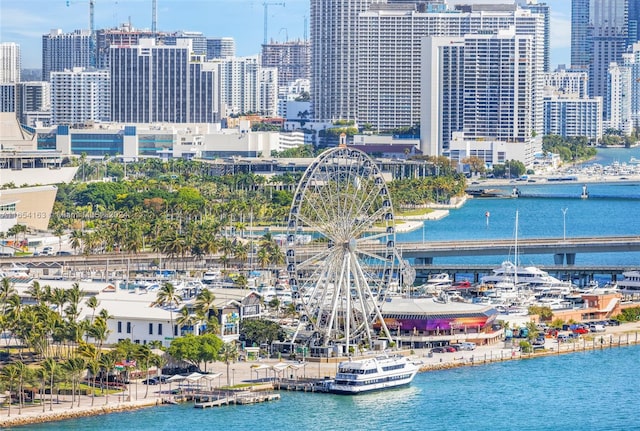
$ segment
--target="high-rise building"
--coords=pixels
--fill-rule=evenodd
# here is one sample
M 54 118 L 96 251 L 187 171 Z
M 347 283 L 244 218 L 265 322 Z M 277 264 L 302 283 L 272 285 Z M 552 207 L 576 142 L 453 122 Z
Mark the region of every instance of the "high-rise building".
M 609 70 L 611 86 L 611 115 L 609 123 L 609 127 L 619 130 L 626 135 L 630 135 L 634 128 L 640 127 L 640 41 L 631 46 L 630 52 L 623 54 L 620 63 L 612 63 Z
M 370 4 L 379 2 L 381 0 L 310 0 L 310 15 L 312 96 L 314 117 L 319 120 L 328 120 L 341 119 L 352 120 L 357 119 L 358 87 L 357 77 L 359 73 L 358 56 L 358 18 L 360 13 L 366 11 Z
M 552 134 L 567 137 L 586 137 L 594 141 L 598 141 L 602 138 L 603 132 L 602 107 L 602 99 L 599 97 L 592 98 L 586 97 L 575 97 L 575 95 L 552 94 L 544 97 L 544 136 Z
M 282 87 L 287 86 L 299 79 L 310 79 L 310 62 L 311 58 L 310 51 L 310 43 L 307 41 L 297 40 L 283 43 L 273 42 L 262 45 L 262 67 L 276 67 L 278 71 L 278 85 Z
M 103 29 L 97 30 L 96 34 L 97 46 L 97 56 L 96 63 L 98 68 L 109 68 L 109 50 L 112 45 L 121 46 L 131 46 L 138 45 L 140 38 L 162 38 L 167 33 L 158 33 L 154 34 L 151 30 L 145 29 L 136 29 L 130 23 L 122 24 L 119 28 Z
M 179 31 L 177 32 L 163 35 L 160 39 L 163 44 L 170 46 L 176 46 L 178 40 L 191 40 L 192 54 L 206 56 L 207 54 L 207 40 L 202 32 L 184 31 Z
M 204 62 L 204 56 L 192 55 L 191 39 L 181 39 L 176 41 L 176 46 L 156 45 L 155 39 L 140 39 L 139 44 L 135 46 L 123 47 L 114 46 L 110 47 L 111 101 L 111 120 L 117 122 L 140 123 L 165 122 L 176 123 L 211 123 L 220 121 L 217 64 Z
M 549 5 L 542 3 L 534 3 L 529 0 L 518 0 L 518 4 L 521 8 L 529 10 L 534 13 L 541 14 L 544 18 L 544 31 L 543 54 L 544 52 L 543 68 L 544 72 L 550 72 L 551 70 L 551 13 Z
M 13 83 L 0 83 L 0 112 L 10 112 L 15 113 L 17 105 L 17 92 L 16 90 L 17 84 Z
M 110 76 L 108 70 L 87 70 L 80 68 L 59 72 L 51 72 L 50 76 L 51 92 L 51 122 L 56 125 L 80 125 L 91 121 L 100 122 L 107 122 L 111 120 L 110 85 Z
M 471 155 L 479 156 L 488 163 L 503 163 L 507 160 L 516 159 L 526 164 L 532 163 L 534 153 L 539 149 L 539 140 L 534 139 L 543 112 L 538 111 L 536 98 L 541 96 L 541 90 L 535 88 L 542 77 L 539 73 L 540 63 L 535 61 L 536 45 L 533 35 L 519 35 L 513 25 L 508 29 L 485 30 L 458 37 L 429 37 L 425 39 L 422 81 L 424 85 L 422 99 L 421 146 L 424 154 L 437 155 L 445 153 L 458 160 Z M 453 149 L 453 140 L 459 143 Z
M 18 83 L 21 79 L 21 68 L 20 45 L 12 42 L 6 42 L 4 43 L 0 43 L 0 84 L 9 83 Z
M 465 35 L 514 27 L 517 35 L 532 35 L 534 45 L 531 60 L 533 67 L 532 84 L 533 100 L 532 112 L 536 133 L 542 133 L 542 111 L 541 76 L 543 72 L 544 46 L 544 17 L 529 10 L 523 10 L 512 5 L 494 5 L 491 9 L 485 5 L 461 6 L 455 11 L 436 7 L 421 9 L 410 3 L 372 4 L 368 11 L 360 14 L 359 34 L 358 87 L 357 119 L 361 123 L 371 124 L 375 129 L 386 131 L 420 124 L 423 132 L 425 120 L 421 115 L 429 115 L 423 106 L 420 89 L 428 82 L 420 78 L 424 65 L 422 49 L 425 37 L 461 37 Z M 445 149 L 450 135 L 448 131 L 440 130 L 447 135 L 439 137 L 435 148 Z M 422 140 L 423 153 L 432 145 Z M 446 126 L 454 131 L 457 125 L 453 123 Z M 456 103 L 451 99 L 446 103 Z M 439 97 L 437 92 L 432 97 Z
M 611 115 L 611 104 L 609 66 L 612 62 L 621 62 L 622 56 L 626 51 L 628 39 L 628 0 L 594 0 L 591 4 L 590 19 L 592 27 L 589 45 L 592 53 L 591 62 L 589 66 L 589 92 L 591 96 L 601 96 L 604 102 L 603 113 L 605 120 L 609 119 Z
M 278 91 L 277 72 L 275 68 L 267 68 L 264 73 L 260 64 L 259 55 L 246 57 L 236 57 L 218 61 L 220 68 L 220 77 L 221 99 L 227 114 L 242 115 L 252 113 L 259 113 L 263 115 L 275 116 L 277 112 L 277 97 Z
M 89 68 L 91 56 L 90 50 L 91 42 L 91 32 L 88 30 L 76 30 L 72 33 L 64 33 L 59 29 L 55 30 L 51 30 L 50 33 L 42 36 L 42 81 L 49 81 L 51 72 L 58 71 L 70 70 L 76 67 Z
M 603 121 L 602 116 L 603 102 L 601 97 L 589 98 L 587 89 L 588 75 L 583 69 L 578 71 L 559 67 L 556 71 L 544 74 L 544 135 L 553 134 L 568 137 L 578 137 L 583 136 L 597 142 L 602 138 L 603 130 Z
M 35 126 L 35 121 L 39 121 L 43 123 L 50 123 L 50 118 L 51 98 L 50 83 L 42 81 L 30 81 L 26 82 L 21 82 L 18 86 L 18 99 L 17 114 L 22 124 L 30 126 Z M 46 121 L 41 120 L 46 119 Z
M 581 67 L 588 68 L 592 55 L 589 48 L 590 24 L 590 0 L 572 0 L 571 7 L 571 65 L 574 67 Z
M 640 2 L 636 0 L 629 0 L 628 23 L 629 28 L 628 33 L 629 40 L 627 45 L 631 45 L 635 43 L 640 41 Z
M 224 59 L 228 58 L 235 57 L 236 53 L 235 44 L 235 40 L 230 37 L 210 37 L 206 39 L 206 49 L 207 51 L 206 56 L 207 60 L 216 59 Z
M 550 89 L 552 92 L 564 95 L 571 95 L 575 97 L 584 98 L 588 97 L 588 74 L 584 71 L 573 71 L 562 68 L 558 68 L 556 71 L 544 74 L 543 76 L 545 92 Z

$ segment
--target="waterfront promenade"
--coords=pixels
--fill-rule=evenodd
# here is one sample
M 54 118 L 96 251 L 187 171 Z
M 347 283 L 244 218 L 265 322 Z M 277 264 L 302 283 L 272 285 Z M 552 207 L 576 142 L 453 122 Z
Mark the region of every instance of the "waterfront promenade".
M 557 343 L 555 339 L 546 339 L 545 350 L 539 350 L 534 353 L 524 353 L 502 342 L 494 345 L 479 346 L 473 351 L 431 354 L 427 349 L 406 350 L 401 352 L 419 364 L 421 372 L 433 371 L 464 366 L 479 366 L 501 361 L 533 359 L 544 356 L 582 352 L 586 350 L 618 348 L 638 344 L 640 340 L 640 321 L 607 327 L 604 333 L 590 334 L 575 342 Z M 150 386 L 147 399 L 145 396 L 146 386 L 140 383 L 136 384 L 132 382 L 130 398 L 115 394 L 109 396 L 109 404 L 105 404 L 105 397 L 96 397 L 94 407 L 90 396 L 82 396 L 78 408 L 77 401 L 72 409 L 70 397 L 60 397 L 60 403 L 53 403 L 53 410 L 49 411 L 48 396 L 44 413 L 41 405 L 23 408 L 19 415 L 17 406 L 12 406 L 10 417 L 6 405 L 0 409 L 0 428 L 12 427 L 34 423 L 57 421 L 77 417 L 91 416 L 163 405 L 163 400 L 172 398 L 167 392 L 170 388 L 168 384 L 162 384 L 162 394 L 158 393 L 160 386 Z M 306 362 L 306 366 L 300 367 L 302 363 L 275 359 L 247 362 L 236 362 L 230 366 L 230 380 L 236 384 L 243 382 L 275 378 L 282 379 L 321 378 L 334 376 L 340 357 L 318 362 Z M 207 370 L 212 373 L 222 373 L 221 382 L 226 385 L 226 364 L 216 362 L 208 364 Z

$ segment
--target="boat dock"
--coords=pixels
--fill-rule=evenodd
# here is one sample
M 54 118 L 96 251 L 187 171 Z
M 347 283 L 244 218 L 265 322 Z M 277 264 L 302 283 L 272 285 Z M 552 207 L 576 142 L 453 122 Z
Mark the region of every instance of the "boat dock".
M 274 382 L 274 389 L 281 390 L 311 392 L 328 392 L 328 385 L 329 379 L 323 379 L 304 378 L 300 379 L 280 379 Z
M 261 393 L 250 391 L 243 391 L 230 394 L 213 394 L 209 395 L 203 394 L 199 394 L 195 396 L 194 407 L 201 409 L 231 405 L 231 404 L 240 405 L 244 405 L 253 404 L 276 400 L 280 400 L 280 394 L 274 393 Z

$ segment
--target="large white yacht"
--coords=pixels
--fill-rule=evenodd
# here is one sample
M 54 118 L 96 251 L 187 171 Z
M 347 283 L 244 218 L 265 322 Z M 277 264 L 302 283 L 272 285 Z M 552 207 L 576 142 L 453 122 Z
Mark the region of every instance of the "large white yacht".
M 624 279 L 617 281 L 617 286 L 619 290 L 624 291 L 636 291 L 640 292 L 640 270 L 635 270 L 631 271 L 623 272 Z
M 492 285 L 512 283 L 516 286 L 525 286 L 534 290 L 538 290 L 547 288 L 565 286 L 570 288 L 570 283 L 562 281 L 550 275 L 546 272 L 534 266 L 516 266 L 512 261 L 504 261 L 500 267 L 493 270 L 493 274 L 482 277 L 480 282 L 483 284 Z
M 350 360 L 339 363 L 338 367 L 338 371 L 334 380 L 329 386 L 329 391 L 333 393 L 342 394 L 358 394 L 371 391 L 387 389 L 410 384 L 418 371 L 418 367 L 404 356 L 398 355 L 391 356 L 387 355 L 380 356 L 358 360 Z

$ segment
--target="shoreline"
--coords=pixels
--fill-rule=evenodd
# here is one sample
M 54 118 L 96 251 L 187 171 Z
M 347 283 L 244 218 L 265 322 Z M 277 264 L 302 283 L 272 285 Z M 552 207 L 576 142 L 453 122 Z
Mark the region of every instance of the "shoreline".
M 574 342 L 559 343 L 553 338 L 546 339 L 545 350 L 528 353 L 520 352 L 518 346 L 509 346 L 503 341 L 493 345 L 482 345 L 471 351 L 429 354 L 430 349 L 404 350 L 396 352 L 405 354 L 408 358 L 418 363 L 420 373 L 444 370 L 461 367 L 486 365 L 497 362 L 532 359 L 550 356 L 634 346 L 640 344 L 640 322 L 631 322 L 615 327 L 607 327 L 606 331 Z M 69 409 L 69 401 L 54 405 L 54 411 L 41 412 L 41 406 L 23 408 L 23 413 L 19 416 L 17 407 L 12 407 L 12 416 L 6 417 L 7 409 L 3 407 L 0 414 L 0 428 L 20 427 L 32 424 L 55 422 L 71 419 L 156 407 L 164 405 L 164 394 L 159 394 L 155 386 L 147 399 L 90 406 L 91 396 L 83 396 L 82 401 L 88 405 Z M 262 367 L 286 362 L 274 359 L 246 362 L 235 362 L 234 367 L 234 377 L 241 381 L 250 381 L 261 378 Z M 334 376 L 339 362 L 348 358 L 334 358 L 326 362 L 308 362 L 304 369 L 305 377 L 318 378 Z M 225 373 L 227 366 L 223 363 L 216 362 L 207 365 L 212 373 L 220 372 Z M 143 385 L 136 385 L 132 396 L 142 397 L 147 388 Z M 268 377 L 269 371 L 265 369 L 263 377 Z M 168 384 L 161 387 L 171 388 Z

